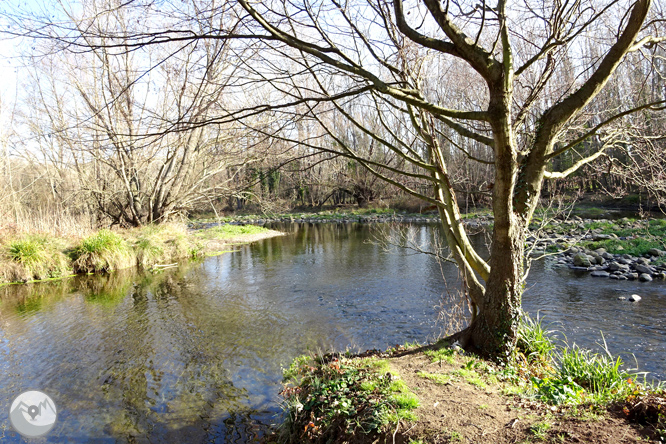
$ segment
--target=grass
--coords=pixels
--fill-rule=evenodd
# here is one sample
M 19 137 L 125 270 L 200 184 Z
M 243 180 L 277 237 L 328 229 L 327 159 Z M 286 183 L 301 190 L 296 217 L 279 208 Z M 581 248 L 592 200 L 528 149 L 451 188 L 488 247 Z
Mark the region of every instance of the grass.
M 238 242 L 250 236 L 268 231 L 261 227 L 228 225 L 190 233 L 184 224 L 160 224 L 125 230 L 117 230 L 102 229 L 82 238 L 49 236 L 40 234 L 16 235 L 7 239 L 0 239 L 0 284 L 37 281 L 60 278 L 75 273 L 88 273 L 111 272 L 137 266 L 158 270 L 160 265 L 167 265 L 203 256 L 205 254 L 203 240 L 216 239 L 224 243 Z
M 102 229 L 96 233 L 82 240 L 80 244 L 74 248 L 71 254 L 72 255 L 74 271 L 78 273 L 83 273 L 106 272 L 128 268 L 136 264 L 136 255 L 126 240 L 117 233 L 107 229 Z
M 265 233 L 270 230 L 263 227 L 252 225 L 241 225 L 225 224 L 223 225 L 216 226 L 206 230 L 203 230 L 197 233 L 200 236 L 207 239 L 217 239 L 226 240 L 236 238 L 241 236 L 245 236 Z
M 443 361 L 453 365 L 454 360 L 455 350 L 451 348 L 446 347 L 442 347 L 434 350 L 428 350 L 423 353 L 432 360 L 430 361 L 434 363 Z
M 450 384 L 453 379 L 452 375 L 447 374 L 435 373 L 431 373 L 420 371 L 416 374 L 420 377 L 431 380 L 437 384 L 443 385 Z
M 552 338 L 552 331 L 547 331 L 543 326 L 539 317 L 533 319 L 528 316 L 524 315 L 519 326 L 518 338 L 516 346 L 518 352 L 528 363 L 533 364 L 539 363 L 546 364 L 551 361 L 553 351 L 555 350 L 555 344 Z
M 551 332 L 544 328 L 540 319 L 534 319 L 524 316 L 519 331 L 519 356 L 524 357 L 524 367 L 531 376 L 532 388 L 536 397 L 548 403 L 576 405 L 583 403 L 590 403 L 598 405 L 606 405 L 625 398 L 635 388 L 634 383 L 639 375 L 625 370 L 621 358 L 612 356 L 605 342 L 603 344 L 604 353 L 600 353 L 580 348 L 576 344 L 570 345 L 563 341 L 558 345 Z
M 25 282 L 35 280 L 42 280 L 63 277 L 71 274 L 72 270 L 69 264 L 69 260 L 61 250 L 61 246 L 55 239 L 40 235 L 24 235 L 18 238 L 10 240 L 5 247 L 4 260 L 0 262 L 0 281 L 9 282 Z
M 580 246 L 593 250 L 601 248 L 612 254 L 629 254 L 633 256 L 644 256 L 649 250 L 654 248 L 662 250 L 666 249 L 666 244 L 664 240 L 666 236 L 666 220 L 662 219 L 640 220 L 627 218 L 617 221 L 597 221 L 582 223 L 582 227 L 575 227 L 576 232 L 597 230 L 601 234 L 614 235 L 618 237 L 596 241 L 582 241 Z M 559 234 L 563 234 L 574 229 L 571 225 L 561 224 L 557 225 L 547 225 L 544 229 L 553 231 Z
M 285 443 L 345 441 L 363 436 L 371 440 L 390 431 L 391 427 L 401 421 L 413 421 L 417 419 L 412 411 L 420 405 L 418 399 L 403 382 L 390 373 L 387 361 L 372 358 L 352 359 L 341 357 L 329 357 L 325 359 L 307 356 L 302 356 L 295 359 L 284 373 L 285 387 L 281 394 L 285 397 L 286 418 L 273 438 L 278 442 Z
M 623 412 L 630 420 L 647 422 L 666 438 L 666 392 L 663 387 L 636 383 L 638 374 L 624 370 L 621 359 L 612 357 L 604 341 L 601 353 L 583 349 L 556 338 L 551 330 L 547 330 L 541 318 L 531 319 L 525 316 L 520 327 L 519 349 L 509 363 L 498 364 L 483 360 L 440 341 L 437 348 L 424 347 L 423 354 L 430 362 L 418 369 L 409 364 L 401 371 L 417 371 L 416 375 L 437 385 L 445 385 L 466 383 L 485 390 L 487 395 L 494 393 L 512 396 L 521 405 L 528 405 L 545 416 L 530 419 L 525 429 L 529 442 L 543 441 L 556 442 L 566 436 L 561 434 L 550 413 L 555 410 L 564 417 L 578 421 L 604 420 L 610 408 Z M 283 393 L 287 419 L 269 442 L 293 443 L 308 442 L 390 442 L 391 433 L 399 429 L 396 425 L 402 422 L 405 429 L 418 428 L 419 424 L 404 424 L 417 419 L 413 413 L 419 405 L 418 399 L 402 379 L 392 374 L 387 359 L 329 356 L 325 359 L 306 356 L 298 357 L 285 372 L 286 384 Z M 440 389 L 423 381 L 413 386 L 414 393 Z M 445 428 L 439 428 L 448 434 L 448 443 L 465 438 Z M 480 404 L 478 410 L 490 409 L 488 404 Z M 425 436 L 417 436 L 411 441 L 416 442 Z M 438 362 L 442 368 L 433 371 Z M 427 405 L 423 415 L 429 415 Z
M 552 427 L 550 423 L 543 421 L 533 424 L 530 428 L 530 432 L 534 437 L 535 439 L 540 440 L 546 440 L 548 437 L 548 433 L 551 428 Z

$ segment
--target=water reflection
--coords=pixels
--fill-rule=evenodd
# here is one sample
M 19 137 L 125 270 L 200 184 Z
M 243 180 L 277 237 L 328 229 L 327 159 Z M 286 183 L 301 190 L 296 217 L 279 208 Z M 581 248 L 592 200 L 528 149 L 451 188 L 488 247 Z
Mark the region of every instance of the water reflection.
M 128 272 L 71 278 L 54 283 L 0 287 L 0 402 L 7 406 L 16 395 L 27 389 L 43 389 L 56 401 L 60 410 L 59 419 L 47 442 L 249 442 L 258 441 L 277 413 L 277 396 L 282 368 L 297 354 L 333 348 L 380 348 L 439 335 L 435 307 L 445 292 L 441 274 L 454 289 L 459 275 L 453 266 L 441 266 L 430 257 L 399 249 L 387 250 L 369 241 L 380 227 L 373 225 L 343 224 L 294 224 L 281 227 L 292 234 L 242 247 L 237 251 L 153 275 Z M 653 357 L 665 355 L 664 320 L 653 315 L 664 310 L 664 284 L 612 283 L 538 265 L 534 265 L 525 299 L 527 311 L 544 313 L 549 321 L 562 323 L 569 337 L 584 345 L 595 344 L 601 329 L 615 352 L 634 351 L 647 369 L 664 373 L 664 363 Z M 427 245 L 438 234 L 432 226 L 404 226 L 417 244 Z M 637 291 L 646 297 L 638 304 L 619 303 L 618 294 Z M 0 438 L 9 442 L 21 441 L 9 430 L 0 430 Z M 0 422 L 7 424 L 7 409 L 0 409 Z

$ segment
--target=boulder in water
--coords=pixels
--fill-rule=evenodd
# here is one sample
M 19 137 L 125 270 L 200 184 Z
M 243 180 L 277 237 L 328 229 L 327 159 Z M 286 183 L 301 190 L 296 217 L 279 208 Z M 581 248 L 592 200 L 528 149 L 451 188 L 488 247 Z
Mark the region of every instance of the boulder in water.
M 590 275 L 593 277 L 609 277 L 610 275 L 608 272 L 604 271 L 593 271 Z
M 591 264 L 590 260 L 586 254 L 580 253 L 578 253 L 573 256 L 573 262 L 575 266 L 584 267 L 589 267 L 592 265 Z
M 644 282 L 648 282 L 653 280 L 650 274 L 645 273 L 641 273 L 639 277 L 639 281 Z

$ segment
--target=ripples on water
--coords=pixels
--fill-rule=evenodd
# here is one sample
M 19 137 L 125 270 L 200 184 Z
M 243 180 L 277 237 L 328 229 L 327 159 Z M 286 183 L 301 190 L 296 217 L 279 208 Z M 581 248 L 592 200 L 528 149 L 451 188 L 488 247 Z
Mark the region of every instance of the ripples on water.
M 58 282 L 0 287 L 0 403 L 8 407 L 0 410 L 0 440 L 20 442 L 9 426 L 7 411 L 11 400 L 22 391 L 36 388 L 47 392 L 59 406 L 59 419 L 47 442 L 257 442 L 278 413 L 281 370 L 295 356 L 309 351 L 380 348 L 435 337 L 442 331 L 436 320 L 436 308 L 445 292 L 440 266 L 430 257 L 403 250 L 389 251 L 368 242 L 377 226 L 328 224 L 282 226 L 292 235 L 263 241 L 230 253 L 153 276 L 127 272 L 103 276 L 79 277 Z M 603 334 L 614 353 L 635 353 L 642 368 L 664 375 L 666 350 L 664 311 L 666 286 L 658 282 L 646 284 L 595 279 L 538 263 L 533 268 L 523 302 L 527 311 L 539 314 L 581 346 L 595 346 Z M 433 227 L 417 226 L 410 229 L 417 243 L 428 243 L 433 235 Z M 617 296 L 638 292 L 645 298 L 638 304 L 618 301 Z M 457 271 L 445 265 L 443 274 L 451 287 L 456 287 Z

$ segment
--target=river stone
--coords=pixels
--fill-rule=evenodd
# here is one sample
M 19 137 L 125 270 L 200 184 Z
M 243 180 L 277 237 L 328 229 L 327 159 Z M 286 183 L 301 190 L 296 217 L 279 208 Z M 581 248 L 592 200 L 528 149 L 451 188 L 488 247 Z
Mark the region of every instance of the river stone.
M 648 252 L 651 256 L 655 256 L 660 257 L 666 255 L 666 251 L 661 250 L 656 248 L 653 248 L 648 251 Z
M 612 273 L 609 277 L 610 279 L 619 280 L 619 275 L 613 274 Z
M 625 264 L 621 264 L 616 262 L 611 262 L 608 267 L 610 271 L 629 271 L 629 266 Z
M 630 280 L 635 280 L 639 278 L 639 274 L 637 273 L 627 273 L 625 276 Z
M 617 246 L 616 249 L 618 251 L 623 251 L 624 249 L 624 247 L 620 245 L 621 246 Z
M 569 250 L 569 251 L 572 255 L 576 254 L 580 252 L 580 249 L 576 247 L 571 247 Z
M 644 273 L 642 273 L 641 275 L 640 273 L 639 280 L 642 282 L 648 282 L 653 280 L 650 274 Z
M 607 260 L 613 260 L 614 258 L 615 257 L 611 254 L 607 252 L 605 252 L 601 254 L 602 257 Z
M 662 272 L 657 274 L 656 274 L 655 278 L 662 280 L 666 280 L 666 273 Z
M 598 255 L 602 255 L 608 251 L 604 248 L 599 248 L 593 251 Z
M 604 271 L 593 271 L 593 272 L 589 274 L 593 277 L 609 277 L 610 275 L 608 272 Z
M 593 236 L 593 240 L 596 241 L 606 240 L 611 239 L 612 236 L 607 234 L 594 234 Z
M 632 294 L 628 299 L 629 301 L 636 302 L 641 300 L 642 299 L 641 296 L 640 296 L 636 294 Z
M 593 257 L 595 263 L 600 265 L 604 264 L 605 260 L 601 255 L 594 253 L 593 252 L 591 256 Z
M 627 298 L 623 296 L 618 297 L 619 300 L 626 300 Z
M 656 272 L 653 268 L 643 264 L 636 264 L 635 263 L 634 268 L 637 272 L 644 274 L 650 274 Z
M 636 262 L 643 265 L 649 265 L 650 263 L 650 262 L 647 258 L 641 257 L 639 258 L 637 258 Z
M 617 261 L 620 264 L 627 265 L 627 266 L 631 264 L 631 261 L 629 259 L 625 258 L 618 258 Z
M 573 262 L 575 266 L 584 267 L 590 267 L 591 265 L 590 260 L 586 254 L 582 253 L 578 253 L 573 256 Z

